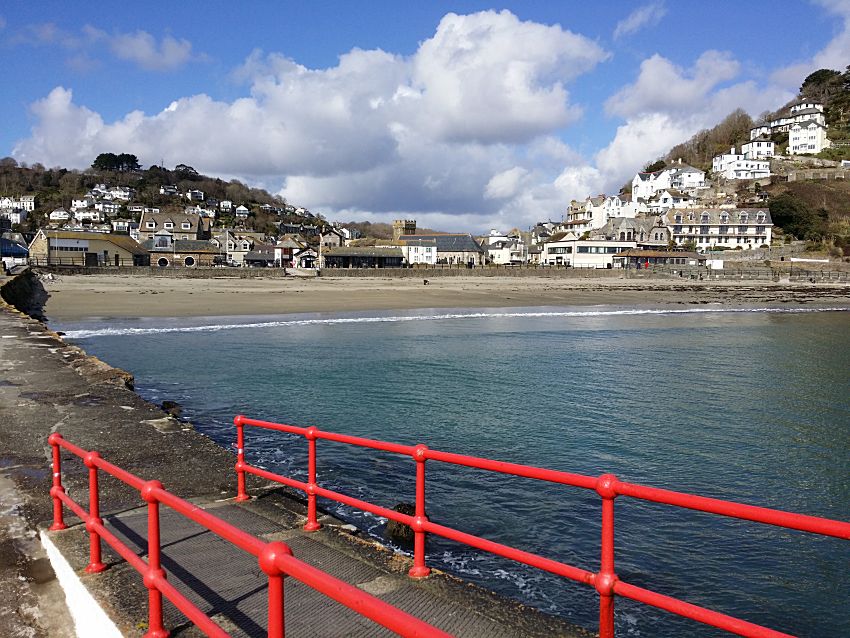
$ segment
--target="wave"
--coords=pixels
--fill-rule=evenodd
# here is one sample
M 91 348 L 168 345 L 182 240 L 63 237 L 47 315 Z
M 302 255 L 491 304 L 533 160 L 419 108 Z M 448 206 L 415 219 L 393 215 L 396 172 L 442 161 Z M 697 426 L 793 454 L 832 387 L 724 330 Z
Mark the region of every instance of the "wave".
M 126 336 L 174 333 L 212 332 L 227 330 L 326 325 L 374 323 L 395 323 L 421 321 L 435 321 L 477 319 L 523 318 L 559 318 L 623 316 L 751 313 L 792 314 L 827 312 L 845 312 L 850 310 L 846 307 L 802 308 L 707 308 L 592 310 L 563 311 L 483 312 L 385 316 L 296 319 L 246 323 L 211 324 L 198 326 L 126 328 L 109 328 L 70 330 L 65 333 L 65 338 L 77 340 L 106 336 Z

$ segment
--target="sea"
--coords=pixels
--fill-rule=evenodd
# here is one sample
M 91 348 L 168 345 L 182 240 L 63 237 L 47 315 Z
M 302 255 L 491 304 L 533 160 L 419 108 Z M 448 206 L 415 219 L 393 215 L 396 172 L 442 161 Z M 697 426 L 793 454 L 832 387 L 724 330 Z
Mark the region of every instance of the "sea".
M 664 309 L 609 306 L 430 310 L 240 317 L 100 319 L 50 324 L 91 354 L 135 374 L 137 392 L 150 401 L 177 400 L 196 429 L 229 450 L 234 448 L 236 414 L 360 436 L 590 475 L 615 473 L 621 480 L 850 522 L 850 312 L 845 308 L 739 308 L 717 305 Z M 616 499 L 616 572 L 627 582 L 798 636 L 850 636 L 850 542 L 623 498 Z M 427 464 L 427 515 L 438 523 L 593 571 L 599 568 L 601 500 L 594 492 L 431 462 Z M 598 598 L 594 589 L 432 536 L 428 543 L 428 564 L 593 630 L 598 623 Z M 388 507 L 414 500 L 415 463 L 409 458 L 318 441 L 318 481 L 323 486 Z M 728 634 L 627 599 L 616 599 L 616 627 L 618 636 L 719 636 Z M 306 478 L 306 442 L 299 436 L 249 430 L 245 449 L 251 463 L 300 479 Z M 380 540 L 385 520 L 326 501 L 319 504 Z

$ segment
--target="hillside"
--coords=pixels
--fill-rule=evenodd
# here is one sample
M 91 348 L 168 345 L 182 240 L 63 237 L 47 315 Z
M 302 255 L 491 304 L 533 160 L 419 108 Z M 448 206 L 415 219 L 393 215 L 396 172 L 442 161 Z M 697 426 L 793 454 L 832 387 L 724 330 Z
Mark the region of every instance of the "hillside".
M 742 142 L 749 140 L 749 132 L 751 128 L 786 115 L 790 106 L 800 99 L 808 98 L 822 103 L 828 129 L 828 135 L 834 146 L 818 156 L 824 159 L 850 159 L 850 65 L 843 73 L 829 69 L 821 69 L 807 76 L 802 83 L 798 96 L 775 111 L 762 113 L 755 121 L 742 109 L 735 110 L 714 127 L 699 132 L 688 140 L 673 147 L 662 159 L 668 163 L 680 158 L 691 165 L 704 170 L 711 168 L 711 157 L 726 151 L 733 146 L 739 147 Z M 779 151 L 788 143 L 788 133 L 778 133 L 771 136 Z
M 181 192 L 193 189 L 204 191 L 206 199 L 227 200 L 233 201 L 234 205 L 243 204 L 253 211 L 247 222 L 250 228 L 264 232 L 275 230 L 274 221 L 300 221 L 300 215 L 271 215 L 258 209 L 264 203 L 276 207 L 285 207 L 285 200 L 262 189 L 251 187 L 237 180 L 226 181 L 198 173 L 193 167 L 180 164 L 171 170 L 156 166 L 141 170 L 134 156 L 124 154 L 117 156 L 108 153 L 99 155 L 89 169 L 82 171 L 57 167 L 49 169 L 38 163 L 28 166 L 8 157 L 0 160 L 0 195 L 14 196 L 33 195 L 37 196 L 37 209 L 22 225 L 24 231 L 33 231 L 43 226 L 50 211 L 62 207 L 69 210 L 72 198 L 78 198 L 98 184 L 128 186 L 136 190 L 135 203 L 159 207 L 164 211 L 181 209 L 190 202 L 160 193 L 160 186 L 176 185 Z M 110 162 L 110 158 L 132 158 L 131 162 Z M 225 217 L 221 221 L 225 223 L 234 221 Z

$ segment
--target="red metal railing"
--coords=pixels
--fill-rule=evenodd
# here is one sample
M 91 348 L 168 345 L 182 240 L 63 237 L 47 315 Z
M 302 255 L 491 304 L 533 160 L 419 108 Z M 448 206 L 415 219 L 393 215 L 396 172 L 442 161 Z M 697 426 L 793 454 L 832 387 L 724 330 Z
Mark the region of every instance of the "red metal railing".
M 57 432 L 47 439 L 52 448 L 53 483 L 50 493 L 53 500 L 53 523 L 49 530 L 64 530 L 63 504 L 84 522 L 86 530 L 90 535 L 90 559 L 85 571 L 93 574 L 107 569 L 101 558 L 101 540 L 106 541 L 116 552 L 142 575 L 144 584 L 149 592 L 149 623 L 145 638 L 166 638 L 170 634 L 163 625 L 162 602 L 163 595 L 205 634 L 215 638 L 227 638 L 228 634 L 223 630 L 169 582 L 161 565 L 159 504 L 165 505 L 257 558 L 260 568 L 268 577 L 268 638 L 284 638 L 284 622 L 283 577 L 288 575 L 401 636 L 451 638 L 448 634 L 365 592 L 297 559 L 287 545 L 281 542 L 265 542 L 165 490 L 159 481 L 146 481 L 106 461 L 95 451 L 87 451 L 68 442 Z M 148 558 L 147 563 L 105 527 L 99 511 L 98 469 L 139 490 L 142 499 L 148 504 Z M 61 448 L 81 458 L 89 469 L 89 512 L 68 496 L 61 482 Z
M 323 497 L 410 526 L 414 532 L 414 564 L 409 573 L 410 577 L 421 578 L 430 574 L 425 559 L 425 534 L 430 533 L 594 587 L 600 596 L 599 638 L 614 638 L 614 595 L 632 599 L 684 617 L 740 635 L 758 638 L 788 638 L 789 634 L 777 631 L 630 584 L 620 579 L 615 572 L 614 502 L 618 495 L 843 539 L 850 539 L 850 523 L 759 507 L 623 482 L 610 473 L 595 477 L 433 450 L 424 445 L 410 446 L 322 431 L 315 427 L 301 427 L 253 419 L 239 415 L 234 420 L 237 430 L 237 500 L 248 500 L 245 474 L 250 474 L 304 491 L 307 495 L 308 509 L 305 530 L 312 531 L 321 528 L 317 519 L 316 497 Z M 431 522 L 425 515 L 425 463 L 429 460 L 577 487 L 594 491 L 602 498 L 600 566 L 596 573 Z M 416 494 L 415 515 L 411 516 L 321 487 L 316 481 L 316 442 L 320 439 L 413 457 L 416 464 Z M 306 483 L 252 466 L 245 461 L 245 425 L 304 436 L 308 442 L 308 479 Z

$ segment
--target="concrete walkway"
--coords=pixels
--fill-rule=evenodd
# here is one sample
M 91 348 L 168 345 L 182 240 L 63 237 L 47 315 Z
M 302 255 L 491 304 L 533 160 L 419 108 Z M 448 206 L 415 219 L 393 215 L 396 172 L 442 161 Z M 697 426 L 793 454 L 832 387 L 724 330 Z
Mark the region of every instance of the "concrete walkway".
M 48 435 L 55 430 L 83 449 L 97 449 L 105 459 L 145 479 L 160 479 L 166 488 L 265 539 L 289 542 L 296 556 L 457 636 L 589 636 L 561 621 L 440 573 L 418 583 L 405 576 L 411 562 L 345 530 L 337 520 L 324 516 L 325 528 L 313 534 L 302 534 L 303 505 L 277 490 L 265 490 L 261 497 L 241 506 L 227 500 L 235 494 L 234 455 L 142 399 L 129 388 L 133 378 L 70 346 L 41 324 L 0 303 L 0 540 L 0 636 L 15 638 L 62 638 L 72 635 L 62 593 L 37 539 L 37 533 L 51 521 Z M 254 559 L 163 507 L 163 564 L 170 580 L 235 636 L 263 636 L 266 622 L 266 579 Z M 104 553 L 111 567 L 101 574 L 86 575 L 88 537 L 79 525 L 49 535 L 80 579 L 125 636 L 142 636 L 147 626 L 147 594 L 139 575 L 112 552 Z M 288 636 L 381 636 L 389 633 L 288 577 L 285 591 Z M 105 476 L 101 481 L 101 511 L 109 526 L 142 556 L 146 552 L 145 516 L 138 493 Z M 72 498 L 87 502 L 87 472 L 81 461 L 69 457 L 63 468 L 63 482 Z M 169 604 L 167 622 L 173 636 L 201 635 Z

